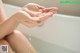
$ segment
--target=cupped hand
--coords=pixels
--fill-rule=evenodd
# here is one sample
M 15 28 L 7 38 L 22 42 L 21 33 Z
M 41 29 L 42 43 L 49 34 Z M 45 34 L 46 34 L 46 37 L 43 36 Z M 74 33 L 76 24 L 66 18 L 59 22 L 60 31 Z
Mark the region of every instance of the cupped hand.
M 32 26 L 42 25 L 45 21 L 46 20 L 52 16 L 52 15 L 56 13 L 56 11 L 52 10 L 45 9 L 47 10 L 43 10 L 45 11 L 41 13 L 37 16 L 31 17 L 31 19 L 36 21 L 37 22 L 25 22 L 27 21 L 23 22 L 26 24 L 27 23 L 28 25 L 29 26 L 34 27 Z
M 35 17 L 33 16 L 37 16 L 41 14 L 42 13 L 46 13 L 50 11 L 51 10 L 55 11 L 56 13 L 58 9 L 59 8 L 55 7 L 46 8 L 40 5 L 34 3 L 30 3 L 26 5 L 23 7 L 23 10 L 27 12 L 32 16 Z
M 23 8 L 20 12 L 16 13 L 19 15 L 17 16 L 21 18 L 18 19 L 24 24 L 30 27 L 32 27 L 43 24 L 45 20 L 46 20 L 50 17 L 57 12 L 58 8 L 54 7 L 46 8 L 37 4 L 31 3 L 30 3 L 25 6 Z
M 30 4 L 25 5 L 23 9 L 24 9 L 25 12 L 31 12 L 29 14 L 34 18 L 32 19 L 37 19 L 38 20 L 37 23 L 38 25 L 42 25 L 40 24 L 45 23 L 43 22 L 57 12 L 58 8 L 56 7 L 54 7 L 46 8 L 37 4 L 33 3 L 28 3 Z M 30 24 L 30 23 L 29 22 L 29 24 Z M 32 23 L 31 22 L 31 24 L 32 24 Z

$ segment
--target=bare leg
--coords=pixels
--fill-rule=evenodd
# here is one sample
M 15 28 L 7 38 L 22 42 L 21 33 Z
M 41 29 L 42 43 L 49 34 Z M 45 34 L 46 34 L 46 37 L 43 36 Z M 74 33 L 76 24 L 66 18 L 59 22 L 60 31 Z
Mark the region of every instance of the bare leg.
M 27 39 L 22 33 L 18 31 L 14 31 L 13 33 L 6 37 L 6 39 L 10 44 L 12 48 L 17 52 L 15 53 L 36 53 L 36 52 Z
M 13 52 L 9 44 L 6 40 L 2 39 L 1 41 L 0 39 L 0 45 L 8 45 L 8 50 L 9 48 L 8 53 L 13 53 Z

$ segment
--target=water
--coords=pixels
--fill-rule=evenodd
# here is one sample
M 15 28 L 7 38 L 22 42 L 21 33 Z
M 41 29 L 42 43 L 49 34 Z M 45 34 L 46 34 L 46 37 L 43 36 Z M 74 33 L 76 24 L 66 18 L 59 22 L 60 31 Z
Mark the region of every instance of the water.
M 32 45 L 37 51 L 39 53 L 77 53 L 73 51 L 66 48 L 61 47 L 57 45 L 46 42 L 36 38 L 31 36 L 26 36 L 29 38 Z

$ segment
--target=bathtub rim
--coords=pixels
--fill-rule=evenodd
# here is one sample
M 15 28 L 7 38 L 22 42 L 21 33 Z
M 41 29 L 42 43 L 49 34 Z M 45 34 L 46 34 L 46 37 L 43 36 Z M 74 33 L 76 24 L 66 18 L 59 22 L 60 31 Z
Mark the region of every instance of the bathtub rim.
M 61 16 L 66 17 L 70 17 L 73 18 L 71 17 L 75 18 L 80 19 L 80 17 L 78 16 L 67 15 L 65 14 L 56 13 L 55 16 Z M 5 3 L 4 2 L 4 6 L 7 7 L 7 6 L 13 8 L 17 9 L 21 9 L 21 7 L 14 5 L 9 4 Z

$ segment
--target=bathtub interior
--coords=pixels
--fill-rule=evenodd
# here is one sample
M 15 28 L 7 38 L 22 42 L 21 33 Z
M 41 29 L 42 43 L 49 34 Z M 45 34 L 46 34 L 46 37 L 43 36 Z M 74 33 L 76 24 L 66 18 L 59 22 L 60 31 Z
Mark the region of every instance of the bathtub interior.
M 24 33 L 29 40 L 33 46 L 38 52 L 39 53 L 80 53 L 79 49 L 80 49 L 79 45 L 80 43 L 80 38 L 79 40 L 80 36 L 79 37 L 80 33 L 80 27 L 79 29 L 80 25 L 80 17 L 70 16 L 65 15 L 55 14 L 56 15 L 52 16 L 54 18 L 51 18 L 48 20 L 46 22 L 43 26 L 41 26 L 33 28 L 29 29 L 31 28 L 25 27 L 25 26 L 20 24 L 17 29 Z M 4 5 L 5 7 L 6 13 L 8 16 L 9 17 L 11 15 L 17 10 L 22 9 L 19 7 L 14 6 L 10 5 L 6 5 L 8 4 Z

